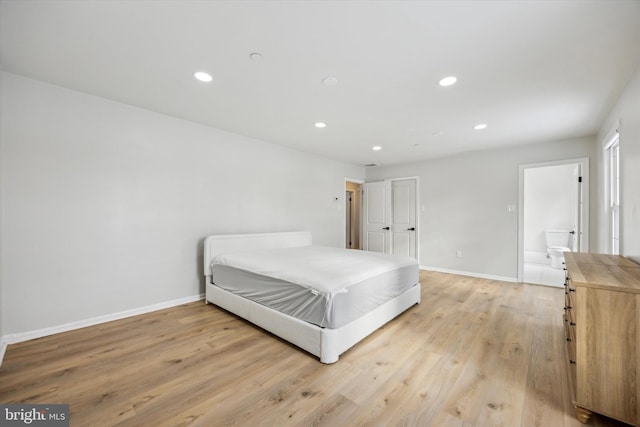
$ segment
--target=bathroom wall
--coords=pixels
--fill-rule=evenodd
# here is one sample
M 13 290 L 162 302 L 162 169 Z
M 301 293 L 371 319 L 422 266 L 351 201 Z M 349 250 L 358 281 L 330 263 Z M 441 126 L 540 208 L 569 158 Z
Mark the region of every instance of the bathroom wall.
M 570 230 L 574 228 L 576 206 L 575 201 L 575 180 L 574 173 L 576 165 L 559 165 L 525 169 L 524 208 L 524 252 L 546 253 L 546 244 L 544 230 L 549 229 L 557 229 Z

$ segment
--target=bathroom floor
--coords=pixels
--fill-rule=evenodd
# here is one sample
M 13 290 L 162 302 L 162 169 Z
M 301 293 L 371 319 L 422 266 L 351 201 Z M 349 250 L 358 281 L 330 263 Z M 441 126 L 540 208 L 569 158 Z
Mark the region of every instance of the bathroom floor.
M 560 269 L 552 268 L 546 253 L 529 252 L 525 252 L 524 257 L 524 263 L 523 280 L 525 283 L 538 284 L 557 287 L 564 287 L 565 274 L 564 269 Z
M 524 265 L 523 279 L 525 283 L 538 284 L 559 287 L 564 287 L 565 273 L 563 269 L 552 268 L 550 264 L 546 264 L 526 262 Z

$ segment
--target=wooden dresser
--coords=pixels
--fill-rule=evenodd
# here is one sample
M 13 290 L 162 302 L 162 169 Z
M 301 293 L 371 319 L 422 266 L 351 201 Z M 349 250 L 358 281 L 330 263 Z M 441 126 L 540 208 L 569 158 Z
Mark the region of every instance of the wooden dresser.
M 640 426 L 640 265 L 626 258 L 618 256 L 583 253 L 565 253 L 566 270 L 564 319 L 570 388 L 578 419 L 583 423 L 587 422 L 593 411 L 636 426 Z

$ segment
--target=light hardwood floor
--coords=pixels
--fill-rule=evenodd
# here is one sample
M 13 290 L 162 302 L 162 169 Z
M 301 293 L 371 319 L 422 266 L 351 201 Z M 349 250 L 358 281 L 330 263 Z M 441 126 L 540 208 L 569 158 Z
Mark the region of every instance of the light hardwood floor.
M 579 426 L 568 396 L 562 323 L 563 289 L 532 285 L 524 285 L 421 271 L 422 301 L 342 355 L 335 365 L 322 365 L 316 358 L 214 306 L 198 302 L 13 345 L 8 348 L 0 373 L 0 403 L 70 403 L 71 426 L 166 426 L 193 425 L 282 426 L 295 425 L 360 426 Z M 594 414 L 590 426 L 619 426 L 624 425 Z

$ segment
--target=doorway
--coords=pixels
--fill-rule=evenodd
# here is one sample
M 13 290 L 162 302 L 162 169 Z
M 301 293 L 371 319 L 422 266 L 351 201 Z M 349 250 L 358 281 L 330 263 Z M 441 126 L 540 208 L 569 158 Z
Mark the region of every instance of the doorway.
M 418 244 L 417 231 L 418 182 L 417 178 L 401 178 L 363 184 L 362 245 L 363 250 L 406 255 L 418 259 Z
M 361 183 L 347 180 L 345 190 L 345 247 L 348 249 L 360 249 L 360 235 L 361 191 Z
M 560 236 L 566 233 L 567 241 L 561 245 L 567 247 L 574 252 L 586 251 L 588 246 L 588 158 L 540 163 L 520 166 L 520 197 L 518 231 L 518 281 L 560 287 L 564 285 L 564 270 L 553 267 L 547 251 L 546 231 L 560 231 Z

